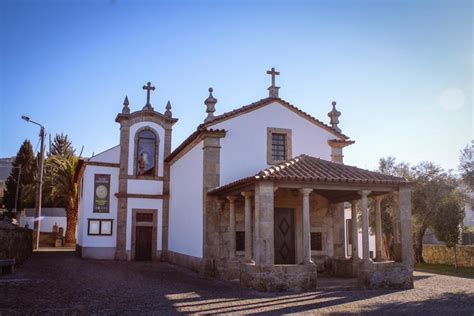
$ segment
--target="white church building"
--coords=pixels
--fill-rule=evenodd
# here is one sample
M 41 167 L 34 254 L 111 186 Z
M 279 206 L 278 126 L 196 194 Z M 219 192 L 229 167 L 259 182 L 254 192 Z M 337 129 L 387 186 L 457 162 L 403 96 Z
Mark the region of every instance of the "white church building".
M 149 83 L 143 87 L 147 92 L 147 102 L 141 110 L 131 112 L 127 96 L 121 112 L 114 119 L 120 126 L 120 141 L 118 145 L 88 159 L 81 159 L 75 175 L 80 188 L 79 215 L 77 237 L 77 253 L 84 258 L 123 260 L 161 260 L 184 266 L 202 273 L 229 280 L 239 279 L 242 285 L 263 291 L 312 289 L 316 287 L 318 273 L 357 278 L 367 287 L 398 287 L 409 288 L 413 286 L 413 263 L 411 235 L 411 185 L 402 178 L 385 175 L 343 164 L 343 148 L 355 143 L 338 128 L 340 113 L 333 102 L 328 125 L 279 97 L 275 76 L 280 74 L 273 69 L 268 72 L 272 79 L 268 97 L 226 113 L 215 115 L 217 101 L 211 88 L 205 101 L 207 116 L 194 132 L 172 151 L 172 131 L 178 119 L 173 117 L 170 102 L 163 113 L 156 111 L 151 104 L 150 95 L 155 88 Z M 382 255 L 381 199 L 388 194 L 395 194 L 398 202 L 395 212 L 394 226 L 397 260 L 388 262 Z M 370 237 L 368 206 L 369 198 L 376 201 L 375 236 Z M 357 222 L 357 204 L 362 212 L 361 222 Z M 371 237 L 375 242 L 375 249 L 369 247 Z

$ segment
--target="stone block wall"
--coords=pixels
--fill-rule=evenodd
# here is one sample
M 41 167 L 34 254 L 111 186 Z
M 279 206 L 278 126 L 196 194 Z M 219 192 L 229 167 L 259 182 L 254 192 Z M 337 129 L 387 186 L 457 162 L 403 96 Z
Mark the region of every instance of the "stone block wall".
M 32 242 L 33 232 L 31 229 L 23 228 L 4 222 L 0 222 L 0 259 L 15 259 L 16 264 L 21 264 L 25 261 L 31 256 L 32 252 Z
M 250 264 L 241 264 L 241 276 L 240 281 L 243 286 L 260 291 L 278 292 L 283 291 L 293 291 L 297 292 L 316 289 L 317 278 L 316 265 L 287 265 L 265 266 L 258 266 Z
M 444 245 L 423 245 L 423 257 L 426 263 L 437 264 L 445 264 L 454 265 L 454 255 L 453 250 L 449 248 Z M 457 249 L 458 265 L 464 267 L 474 267 L 474 245 L 469 245 L 465 246 L 459 245 L 458 244 Z
M 402 263 L 396 262 L 382 262 L 372 263 L 367 267 L 362 261 L 359 267 L 359 284 L 364 287 L 370 289 L 409 289 L 413 288 L 413 270 Z

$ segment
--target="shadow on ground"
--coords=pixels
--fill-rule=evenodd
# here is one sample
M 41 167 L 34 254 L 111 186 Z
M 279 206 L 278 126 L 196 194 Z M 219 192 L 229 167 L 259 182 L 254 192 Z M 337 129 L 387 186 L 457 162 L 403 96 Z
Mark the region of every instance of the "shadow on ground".
M 415 289 L 403 291 L 378 290 L 374 291 L 354 290 L 333 290 L 297 293 L 261 293 L 242 288 L 238 284 L 202 277 L 192 272 L 166 263 L 83 260 L 76 257 L 70 252 L 38 252 L 26 263 L 17 269 L 15 274 L 0 278 L 0 314 L 20 313 L 25 314 L 62 314 L 66 313 L 85 314 L 183 314 L 199 313 L 206 314 L 235 313 L 270 314 L 295 313 L 310 311 L 321 313 L 340 314 L 364 313 L 377 314 L 414 314 L 420 312 L 430 315 L 452 313 L 472 315 L 474 303 L 474 280 L 455 278 L 424 273 L 415 275 Z

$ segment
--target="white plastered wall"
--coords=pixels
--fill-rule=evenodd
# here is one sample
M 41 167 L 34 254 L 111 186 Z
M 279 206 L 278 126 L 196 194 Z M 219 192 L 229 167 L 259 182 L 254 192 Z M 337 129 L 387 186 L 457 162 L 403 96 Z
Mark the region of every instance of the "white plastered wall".
M 111 167 L 87 165 L 84 172 L 83 177 L 84 182 L 82 196 L 79 207 L 79 221 L 78 244 L 84 247 L 115 247 L 116 243 L 117 221 L 117 214 L 118 202 L 115 195 L 118 191 L 118 182 L 119 168 Z M 110 213 L 93 213 L 94 185 L 94 174 L 110 174 Z M 113 230 L 111 236 L 88 236 L 88 218 L 100 219 L 113 219 Z
M 120 161 L 120 145 L 116 145 L 118 146 L 113 147 L 98 154 L 90 158 L 89 161 L 96 162 L 115 163 L 119 163 Z
M 212 128 L 227 130 L 226 136 L 221 141 L 221 157 L 220 184 L 223 185 L 244 177 L 253 175 L 263 169 L 267 168 L 267 127 L 288 129 L 292 129 L 292 157 L 302 154 L 306 154 L 327 160 L 331 160 L 331 149 L 326 140 L 338 138 L 336 136 L 276 102 L 261 108 L 213 125 Z
M 203 179 L 203 143 L 201 141 L 182 157 L 173 164 L 170 169 L 170 201 L 169 224 L 169 250 L 174 252 L 202 258 L 203 250 Z

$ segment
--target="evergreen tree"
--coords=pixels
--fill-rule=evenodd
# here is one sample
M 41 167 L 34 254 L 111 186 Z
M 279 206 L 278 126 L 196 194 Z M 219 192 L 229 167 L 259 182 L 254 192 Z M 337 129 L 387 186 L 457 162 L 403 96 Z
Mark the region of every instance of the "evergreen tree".
M 32 185 L 34 181 L 37 168 L 35 162 L 35 158 L 30 140 L 25 140 L 19 150 L 12 164 L 13 167 L 11 172 L 5 183 L 6 187 L 4 191 L 4 197 L 3 202 L 8 210 L 12 210 L 15 205 L 17 182 L 19 170 L 19 166 L 21 165 L 20 185 L 19 189 L 18 210 L 21 210 L 25 207 L 32 207 L 31 203 L 26 202 L 22 193 L 24 187 Z
M 71 141 L 66 134 L 60 133 L 62 134 L 56 134 L 51 145 L 50 151 L 47 156 L 57 156 L 64 157 L 68 158 L 74 156 L 75 150 L 72 145 Z

